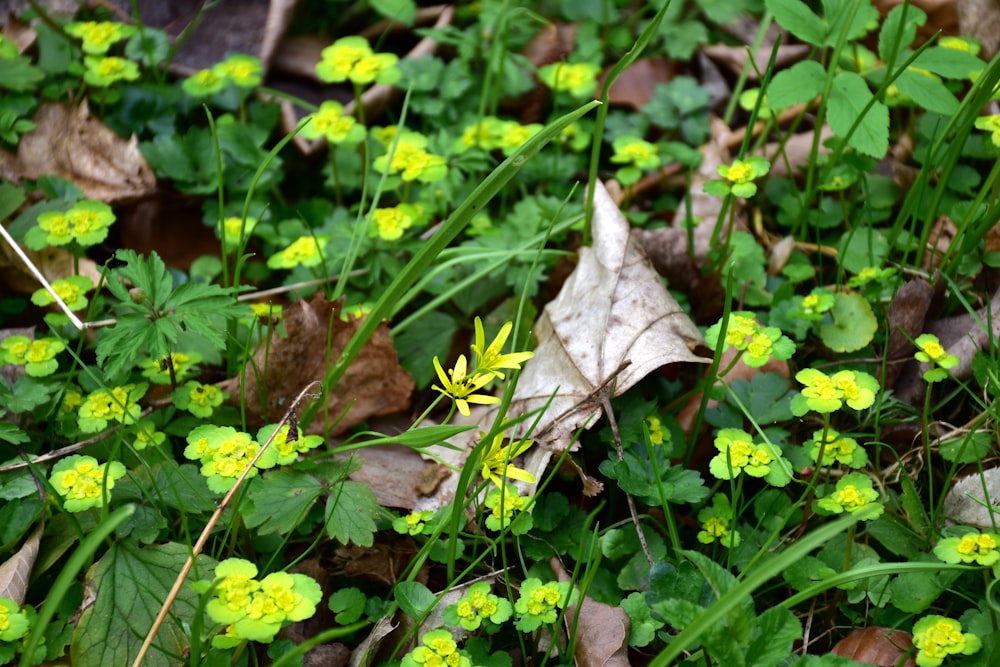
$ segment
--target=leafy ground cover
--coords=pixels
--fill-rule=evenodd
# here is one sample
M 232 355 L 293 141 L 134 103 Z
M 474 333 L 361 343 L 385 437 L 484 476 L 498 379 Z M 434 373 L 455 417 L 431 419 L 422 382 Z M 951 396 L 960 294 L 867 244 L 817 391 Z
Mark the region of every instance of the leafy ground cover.
M 996 665 L 1000 654 L 995 401 L 997 390 L 999 61 L 991 33 L 961 35 L 953 20 L 912 4 L 871 5 L 870 0 L 480 3 L 433 7 L 383 0 L 368 3 L 304 2 L 283 18 L 209 6 L 180 22 L 134 6 L 51 10 L 33 4 L 6 21 L 0 46 L 0 204 L 6 269 L 0 316 L 0 663 L 96 665 L 566 665 Z

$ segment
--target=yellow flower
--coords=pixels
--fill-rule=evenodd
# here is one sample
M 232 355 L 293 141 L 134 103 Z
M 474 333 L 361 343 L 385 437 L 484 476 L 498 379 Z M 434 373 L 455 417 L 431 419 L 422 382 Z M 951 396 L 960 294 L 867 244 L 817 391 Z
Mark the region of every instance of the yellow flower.
M 460 355 L 453 369 L 449 370 L 447 374 L 443 370 L 437 357 L 432 360 L 442 387 L 435 385 L 432 388 L 452 398 L 459 412 L 464 416 L 471 415 L 468 403 L 487 404 L 493 404 L 501 402 L 499 398 L 475 393 L 493 379 L 493 375 L 485 374 L 467 375 L 467 361 L 465 355 Z
M 533 446 L 533 440 L 522 440 L 511 442 L 508 446 L 503 446 L 504 437 L 502 433 L 495 436 L 488 451 L 484 455 L 482 459 L 481 470 L 482 477 L 491 481 L 500 488 L 504 489 L 504 480 L 509 479 L 532 483 L 536 481 L 534 475 L 527 471 L 514 466 L 509 463 Z
M 502 380 L 506 378 L 500 369 L 521 369 L 520 364 L 530 359 L 534 356 L 532 352 L 525 352 L 502 354 L 501 351 L 512 329 L 512 323 L 508 322 L 503 325 L 495 338 L 487 347 L 485 341 L 485 335 L 482 322 L 479 317 L 475 317 L 475 340 L 473 346 L 476 373 L 494 376 Z

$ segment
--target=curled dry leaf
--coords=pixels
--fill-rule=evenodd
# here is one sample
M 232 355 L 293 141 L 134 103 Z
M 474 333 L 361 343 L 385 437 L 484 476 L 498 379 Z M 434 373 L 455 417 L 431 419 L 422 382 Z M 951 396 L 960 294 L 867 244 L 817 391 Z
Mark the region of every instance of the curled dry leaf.
M 40 542 L 44 529 L 44 522 L 39 522 L 39 524 L 19 550 L 0 565 L 0 597 L 15 601 L 19 606 L 23 605 L 31 571 L 38 554 Z
M 579 667 L 629 667 L 628 650 L 628 639 L 630 632 L 630 619 L 623 609 L 598 602 L 585 595 L 578 606 L 567 607 L 564 619 L 568 627 L 576 621 L 576 640 L 574 656 L 576 663 Z M 560 582 L 570 581 L 570 577 L 557 558 L 551 558 L 550 564 Z
M 564 283 L 559 295 L 545 307 L 533 329 L 537 340 L 533 358 L 524 364 L 507 416 L 508 420 L 547 406 L 530 436 L 539 445 L 531 448 L 518 465 L 540 479 L 552 455 L 571 447 L 576 430 L 592 426 L 600 417 L 602 391 L 620 395 L 652 371 L 671 363 L 707 361 L 693 351 L 704 342 L 698 329 L 674 300 L 630 231 L 628 223 L 609 196 L 601 182 L 596 183 L 595 208 L 592 224 L 593 248 L 581 247 L 578 265 Z M 431 447 L 426 450 L 447 464 L 461 469 L 478 439 L 479 430 L 488 431 L 496 416 L 495 406 L 474 406 L 468 419 L 456 419 L 454 423 L 479 424 L 481 428 L 462 433 L 449 441 L 456 448 Z M 418 508 L 436 510 L 454 499 L 457 475 L 442 482 L 433 496 L 422 498 Z M 588 477 L 578 468 L 587 495 L 600 493 L 600 482 Z
M 957 523 L 976 527 L 985 530 L 992 530 L 996 521 L 1000 521 L 1000 469 L 994 467 L 984 470 L 982 475 L 975 473 L 956 480 L 945 499 L 945 513 L 949 520 Z
M 358 320 L 343 321 L 340 316 L 342 304 L 328 302 L 320 291 L 308 302 L 302 300 L 284 310 L 284 317 L 288 338 L 276 338 L 259 349 L 243 374 L 224 382 L 221 388 L 237 399 L 241 394 L 240 382 L 244 382 L 248 424 L 255 426 L 278 420 L 306 383 L 324 378 L 328 359 L 337 359 L 358 327 Z M 346 416 L 329 432 L 334 436 L 373 416 L 387 414 L 406 409 L 414 386 L 409 374 L 400 366 L 387 326 L 383 322 L 338 383 L 324 399 L 329 419 L 335 419 L 347 409 Z M 308 429 L 311 434 L 324 430 L 322 410 Z
M 16 182 L 22 179 L 36 179 L 44 175 L 54 175 L 71 181 L 81 188 L 88 198 L 113 204 L 145 197 L 156 191 L 156 177 L 138 148 L 137 138 L 133 135 L 129 140 L 122 139 L 96 118 L 90 115 L 86 102 L 77 107 L 56 103 L 43 103 L 32 120 L 37 128 L 21 137 L 16 156 L 0 149 L 0 177 Z
M 535 357 L 526 363 L 515 390 L 509 417 L 547 408 L 531 436 L 540 445 L 529 452 L 526 468 L 539 477 L 551 454 L 570 447 L 577 429 L 592 426 L 603 412 L 599 406 L 602 391 L 620 395 L 652 371 L 676 362 L 705 362 L 693 350 L 704 341 L 699 331 L 671 296 L 629 230 L 629 224 L 610 199 L 600 181 L 595 190 L 595 209 L 592 224 L 594 248 L 581 247 L 579 264 L 564 284 L 557 298 L 546 306 L 534 328 L 538 343 L 534 351 Z
M 878 627 L 865 627 L 853 630 L 850 634 L 835 645 L 832 650 L 833 654 L 849 658 L 857 662 L 882 667 L 917 667 L 913 657 L 909 656 L 904 662 L 900 663 L 900 659 L 908 652 L 912 650 L 912 636 L 910 632 Z

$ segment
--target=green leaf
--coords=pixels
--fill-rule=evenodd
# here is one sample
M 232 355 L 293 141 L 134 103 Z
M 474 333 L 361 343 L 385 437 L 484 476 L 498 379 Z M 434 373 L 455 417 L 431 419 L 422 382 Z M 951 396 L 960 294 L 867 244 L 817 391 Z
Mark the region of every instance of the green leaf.
M 973 431 L 962 437 L 943 441 L 939 447 L 939 452 L 942 458 L 950 462 L 963 465 L 977 462 L 983 460 L 991 451 L 994 441 L 989 431 Z
M 435 310 L 427 313 L 419 319 L 419 326 L 408 327 L 399 336 L 393 335 L 393 341 L 398 354 L 400 363 L 412 376 L 417 386 L 427 386 L 435 377 L 434 367 L 427 361 L 436 357 L 445 358 L 451 347 L 451 342 L 457 329 L 457 323 L 454 317 Z
M 878 11 L 874 8 L 869 0 L 822 0 L 823 7 L 827 29 L 827 38 L 825 44 L 829 46 L 836 46 L 846 26 L 846 32 L 844 36 L 848 42 L 859 39 L 866 34 L 869 22 L 876 21 L 879 17 Z
M 862 119 L 848 139 L 849 145 L 864 154 L 880 159 L 885 156 L 888 150 L 888 136 L 889 118 L 888 109 L 883 103 L 875 101 L 862 118 L 862 113 L 873 96 L 863 78 L 852 72 L 841 72 L 834 80 L 828 107 L 828 121 L 835 135 L 845 138 L 857 119 Z
M 746 663 L 755 667 L 773 667 L 790 656 L 793 644 L 803 637 L 803 626 L 791 611 L 783 608 L 773 607 L 762 613 L 757 620 L 754 636 L 746 653 Z
M 374 494 L 367 485 L 352 481 L 344 481 L 334 486 L 331 490 L 326 507 L 326 528 L 329 536 L 345 544 L 352 542 L 360 546 L 369 546 L 373 544 L 376 527 L 374 519 L 378 514 L 380 509 Z
M 805 42 L 817 46 L 823 46 L 827 31 L 825 22 L 810 10 L 806 4 L 800 0 L 766 0 L 766 6 L 780 26 Z
M 258 528 L 259 535 L 265 535 L 271 533 L 286 534 L 297 528 L 310 508 L 323 491 L 323 484 L 314 477 L 298 471 L 281 469 L 270 472 L 262 479 L 255 480 L 248 492 L 249 503 L 242 504 L 240 510 L 248 528 Z
M 925 552 L 926 544 L 912 529 L 891 515 L 887 513 L 868 523 L 867 532 L 885 548 L 891 553 L 909 560 L 915 560 L 918 555 Z
M 23 189 L 8 181 L 2 181 L 0 184 L 0 221 L 10 217 L 22 205 L 25 200 L 25 193 Z
M 360 589 L 353 587 L 341 589 L 330 595 L 328 602 L 329 609 L 335 613 L 335 621 L 341 625 L 348 625 L 358 620 L 364 612 L 367 598 Z
M 889 245 L 881 231 L 867 227 L 857 227 L 849 234 L 844 236 L 838 250 L 840 267 L 849 272 L 857 274 L 865 268 L 882 265 L 889 251 Z
M 117 483 L 114 492 L 117 500 L 140 500 L 151 502 L 162 503 L 171 508 L 187 513 L 198 513 L 211 512 L 216 506 L 215 500 L 197 466 L 188 462 L 179 466 L 173 460 L 154 465 L 150 468 L 139 467 Z
M 970 53 L 955 49 L 936 46 L 927 49 L 919 54 L 910 66 L 926 70 L 946 78 L 957 79 L 968 79 L 972 73 L 981 71 L 985 67 L 985 63 L 979 58 Z
M 190 551 L 187 545 L 172 543 L 142 548 L 130 541 L 113 543 L 110 550 L 89 570 L 85 586 L 97 596 L 92 605 L 85 608 L 74 633 L 71 648 L 72 664 L 79 667 L 101 667 L 131 664 Z M 177 664 L 175 656 L 182 655 L 189 647 L 189 628 L 194 622 L 197 609 L 197 594 L 186 585 L 180 591 L 143 664 L 149 667 L 172 667 Z M 204 555 L 197 557 L 195 576 L 204 576 L 215 563 Z
M 370 7 L 385 17 L 405 24 L 408 26 L 412 25 L 416 17 L 417 8 L 414 0 L 371 0 Z
M 871 342 L 878 328 L 878 323 L 869 303 L 859 292 L 839 292 L 831 312 L 834 322 L 822 324 L 819 328 L 820 338 L 829 349 L 835 352 L 852 352 L 862 349 Z
M 946 115 L 950 115 L 956 112 L 959 106 L 959 101 L 935 75 L 917 71 L 911 67 L 900 73 L 894 82 L 901 92 L 908 96 L 918 105 L 926 110 Z
M 790 406 L 791 398 L 794 392 L 789 388 L 787 379 L 778 373 L 769 372 L 755 374 L 749 382 L 742 379 L 735 380 L 732 385 L 731 390 L 745 407 L 756 423 L 762 425 L 793 419 Z
M 424 585 L 415 581 L 400 581 L 395 586 L 393 590 L 395 598 L 402 610 L 412 619 L 418 620 L 429 610 L 434 606 L 436 596 Z
M 14 91 L 27 91 L 34 90 L 37 85 L 45 76 L 43 71 L 33 65 L 27 56 L 19 56 L 15 58 L 0 60 L 3 70 L 3 75 L 0 79 L 0 88 L 5 88 Z
M 890 584 L 890 589 L 892 605 L 904 612 L 917 614 L 922 612 L 932 605 L 944 591 L 946 587 L 936 575 L 924 572 L 904 572 L 893 578 Z
M 904 3 L 896 6 L 891 9 L 886 17 L 879 34 L 878 47 L 880 57 L 885 63 L 898 62 L 901 52 L 912 44 L 916 36 L 917 27 L 925 24 L 927 16 L 920 8 L 908 3 Z
M 648 606 L 645 601 L 643 593 L 634 592 L 620 602 L 621 608 L 626 612 L 630 621 L 630 629 L 628 641 L 629 646 L 640 647 L 646 646 L 655 639 L 657 630 L 663 626 L 663 622 L 652 618 Z
M 140 142 L 139 146 L 140 150 L 158 176 L 173 181 L 179 190 L 194 194 L 208 194 L 218 188 L 218 178 L 214 148 L 210 132 L 202 128 L 194 128 L 184 135 L 160 133 L 150 142 Z
M 13 444 L 23 444 L 29 441 L 28 435 L 16 425 L 9 422 L 0 422 L 0 440 Z
M 18 378 L 9 396 L 4 397 L 3 406 L 7 409 L 16 414 L 28 412 L 49 401 L 57 386 L 51 382 L 25 375 Z M 6 389 L 5 385 L 0 384 L 0 396 L 4 396 Z
M 779 109 L 789 107 L 795 104 L 807 102 L 811 100 L 821 93 L 826 72 L 820 63 L 810 60 L 805 60 L 774 75 L 766 91 L 766 100 L 769 107 Z

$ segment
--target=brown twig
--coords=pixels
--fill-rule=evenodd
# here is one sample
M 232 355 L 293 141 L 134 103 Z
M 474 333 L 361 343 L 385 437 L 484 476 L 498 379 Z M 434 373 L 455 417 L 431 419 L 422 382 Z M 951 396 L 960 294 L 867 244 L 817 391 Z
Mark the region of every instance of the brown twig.
M 194 559 L 200 554 L 208 538 L 221 516 L 223 511 L 255 466 L 259 459 L 282 428 L 297 412 L 302 401 L 308 396 L 315 396 L 309 391 L 322 383 L 313 380 L 304 388 L 292 403 L 270 436 L 237 479 L 234 485 L 222 499 L 200 535 L 168 594 L 131 667 L 140 667 L 168 613 L 194 563 Z

